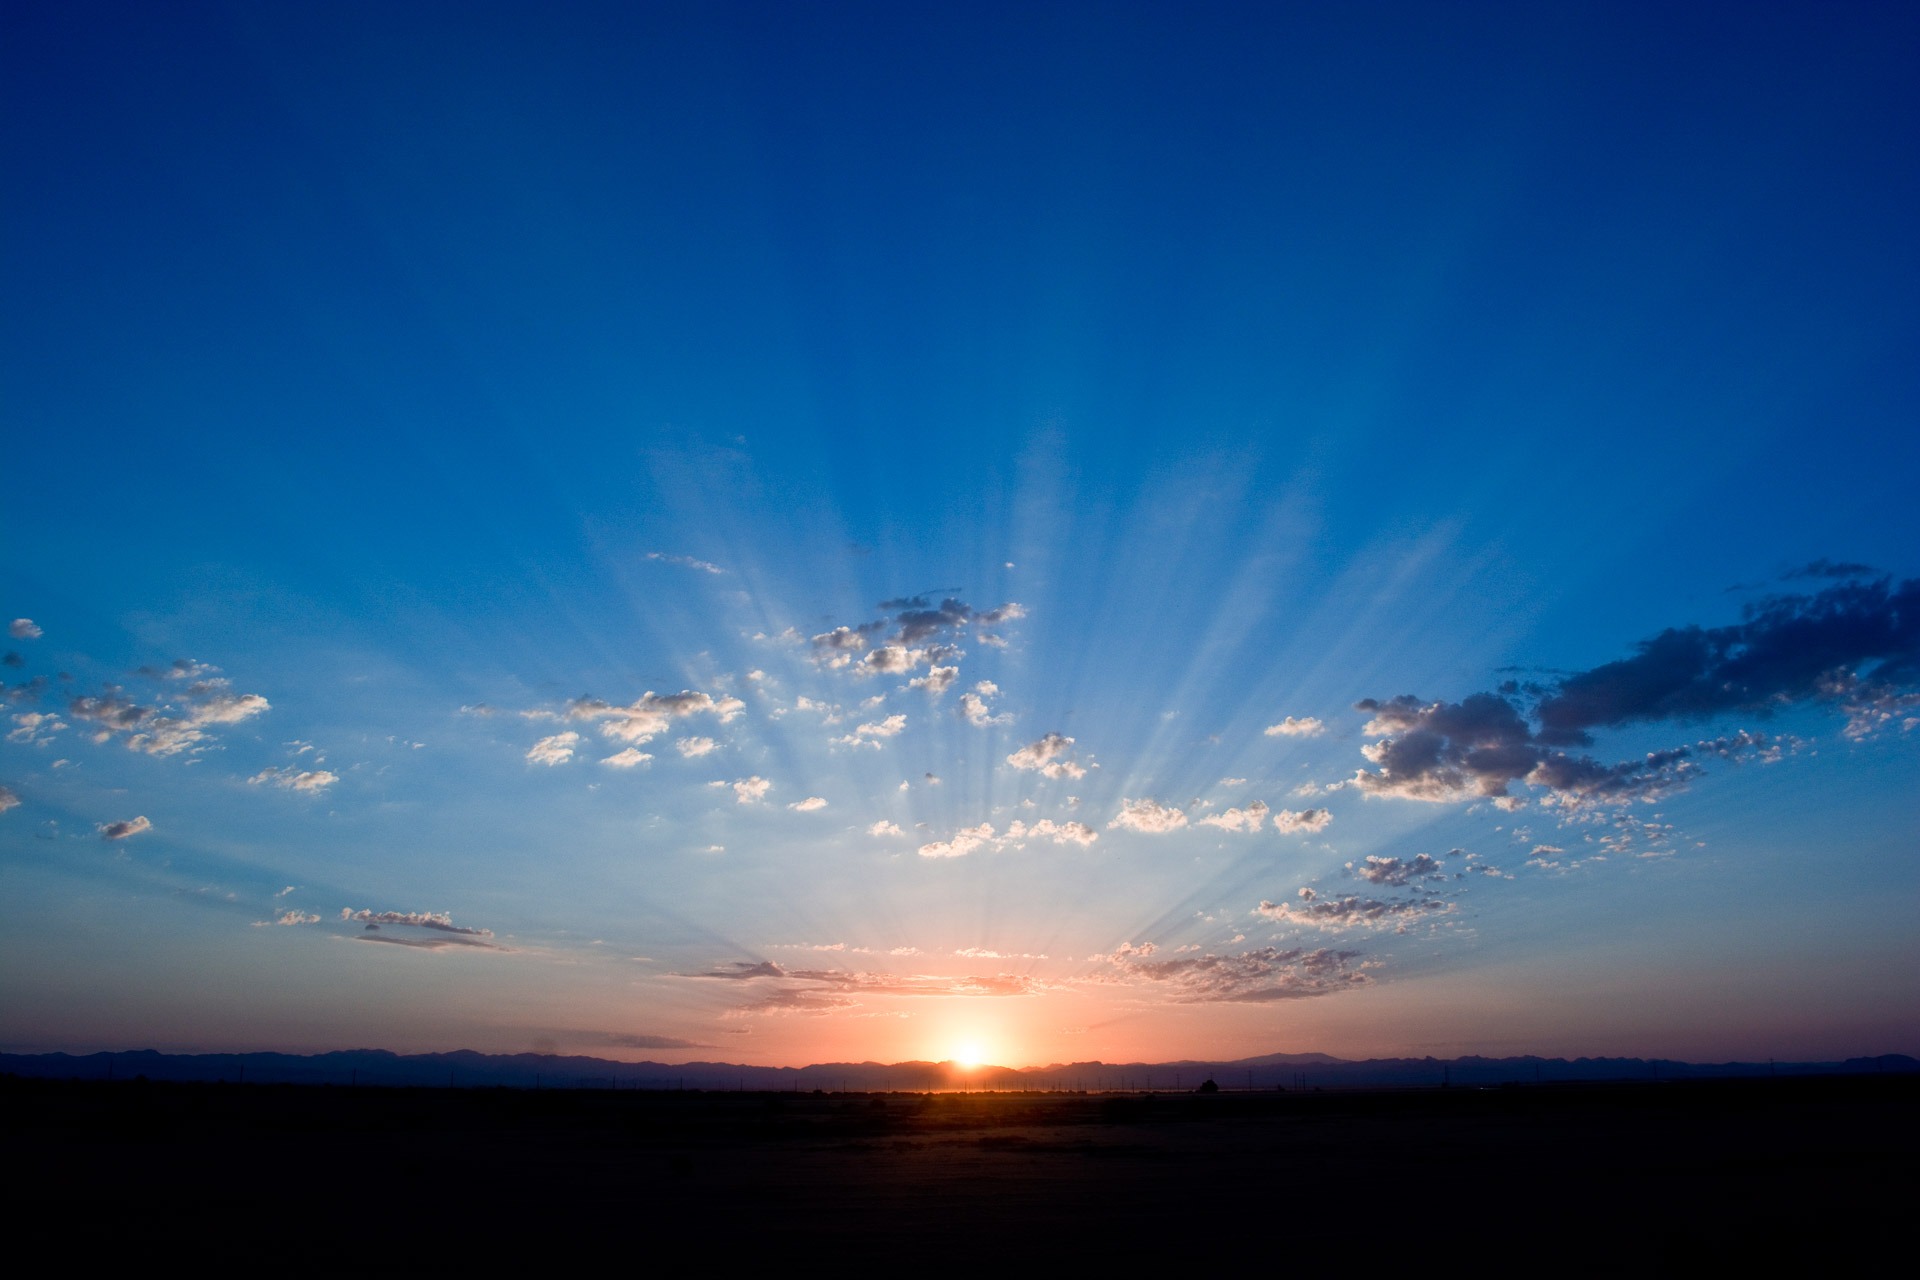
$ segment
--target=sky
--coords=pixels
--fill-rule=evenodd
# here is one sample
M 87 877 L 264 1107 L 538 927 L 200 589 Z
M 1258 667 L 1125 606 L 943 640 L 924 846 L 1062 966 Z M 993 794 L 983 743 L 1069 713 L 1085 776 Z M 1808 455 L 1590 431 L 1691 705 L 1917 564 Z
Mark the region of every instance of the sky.
M 1255 1056 L 1644 1055 L 1717 1062 L 1920 1052 L 1920 79 L 1920 11 L 1909 5 L 101 4 L 16 2 L 0 50 L 1 644 L 0 1047 L 11 1051 L 453 1049 L 772 1064 L 974 1058 L 1010 1065 Z

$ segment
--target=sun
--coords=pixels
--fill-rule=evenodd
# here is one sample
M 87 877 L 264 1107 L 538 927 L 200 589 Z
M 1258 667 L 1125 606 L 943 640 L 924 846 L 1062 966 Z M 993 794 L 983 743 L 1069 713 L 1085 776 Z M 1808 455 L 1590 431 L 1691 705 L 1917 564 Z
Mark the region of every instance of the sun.
M 985 1055 L 978 1042 L 966 1041 L 955 1046 L 952 1055 L 952 1060 L 956 1065 L 967 1068 L 977 1067 L 984 1062 Z

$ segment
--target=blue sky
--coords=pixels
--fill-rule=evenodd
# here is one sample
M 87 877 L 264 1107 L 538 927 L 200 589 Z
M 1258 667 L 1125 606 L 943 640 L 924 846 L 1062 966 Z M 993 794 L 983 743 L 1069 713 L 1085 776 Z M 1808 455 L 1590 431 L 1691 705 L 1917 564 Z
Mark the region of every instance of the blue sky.
M 6 43 L 0 397 L 8 435 L 0 609 L 12 623 L 0 786 L 0 1039 L 9 1049 L 455 1047 L 768 1062 L 986 1055 L 1011 1064 L 1278 1052 L 1660 1054 L 1698 1059 L 1920 1051 L 1917 410 L 1920 21 L 1907 6 L 1050 6 L 110 6 L 25 4 Z

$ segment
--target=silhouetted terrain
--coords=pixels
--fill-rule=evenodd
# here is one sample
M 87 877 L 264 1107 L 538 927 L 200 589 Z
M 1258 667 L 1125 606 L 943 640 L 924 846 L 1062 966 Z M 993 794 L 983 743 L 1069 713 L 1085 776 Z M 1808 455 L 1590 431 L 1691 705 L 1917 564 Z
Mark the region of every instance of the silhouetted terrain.
M 175 1055 L 143 1050 L 78 1056 L 0 1054 L 0 1071 L 37 1078 L 120 1079 L 143 1075 L 152 1080 L 444 1087 L 590 1088 L 874 1091 L 971 1089 L 1185 1091 L 1212 1075 L 1224 1089 L 1421 1087 L 1585 1081 L 1706 1079 L 1917 1072 L 1920 1062 L 1899 1053 L 1834 1062 L 1701 1064 L 1631 1058 L 1500 1058 L 1342 1060 L 1321 1054 L 1274 1054 L 1228 1062 L 1076 1063 L 1019 1069 L 991 1066 L 963 1068 L 947 1062 L 827 1063 L 798 1067 L 768 1067 L 706 1062 L 667 1064 L 545 1054 L 488 1055 L 471 1051 L 402 1055 L 382 1050 L 353 1050 L 310 1055 L 271 1053 Z
M 1898 1245 L 1915 1189 L 1920 1077 L 1896 1075 L 1558 1085 L 1446 1090 L 1124 1095 L 1053 1093 L 843 1094 L 558 1089 L 411 1089 L 0 1079 L 0 1111 L 26 1243 L 102 1261 L 149 1262 L 158 1257 L 316 1274 L 397 1265 L 458 1269 L 514 1263 L 705 1266 L 804 1261 L 946 1272 L 959 1266 L 1258 1263 L 1268 1267 L 1457 1260 L 1479 1271 L 1614 1266 L 1673 1273 L 1764 1260 L 1772 1268 L 1834 1264 Z

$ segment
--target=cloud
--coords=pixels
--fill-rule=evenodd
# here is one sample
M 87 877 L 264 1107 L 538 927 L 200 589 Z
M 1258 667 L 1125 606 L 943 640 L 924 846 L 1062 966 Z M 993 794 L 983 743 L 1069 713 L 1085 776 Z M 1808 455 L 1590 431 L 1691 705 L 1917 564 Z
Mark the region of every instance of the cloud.
M 1279 949 L 1270 946 L 1223 957 L 1210 954 L 1151 961 L 1155 948 L 1147 943 L 1137 948 L 1129 944 L 1102 958 L 1120 971 L 1121 980 L 1165 986 L 1174 1000 L 1184 1003 L 1264 1003 L 1321 996 L 1371 983 L 1359 952 L 1301 948 Z
M 1230 831 L 1253 832 L 1261 827 L 1269 811 L 1265 803 L 1256 799 L 1243 808 L 1230 808 L 1219 814 L 1201 818 L 1198 823 Z
M 711 1048 L 711 1045 L 667 1036 L 638 1033 L 622 1033 L 604 1032 L 597 1035 L 598 1042 L 609 1046 L 638 1049 L 672 1049 Z
M 828 803 L 823 797 L 811 796 L 799 801 L 791 803 L 787 807 L 791 810 L 802 812 L 811 812 L 827 807 Z
M 1637 645 L 1637 655 L 1562 679 L 1535 707 L 1541 741 L 1557 745 L 1588 745 L 1590 730 L 1636 722 L 1700 720 L 1729 711 L 1765 714 L 1776 708 L 1807 701 L 1845 702 L 1897 692 L 1920 681 L 1920 580 L 1907 580 L 1894 589 L 1889 579 L 1871 583 L 1846 582 L 1810 596 L 1779 596 L 1750 607 L 1743 622 L 1726 627 L 1670 629 Z
M 1742 622 L 1717 628 L 1675 627 L 1639 644 L 1635 655 L 1540 686 L 1505 685 L 1497 692 L 1475 693 L 1457 703 L 1425 703 L 1411 696 L 1355 704 L 1374 715 L 1365 732 L 1381 740 L 1362 749 L 1377 769 L 1357 771 L 1351 783 L 1367 794 L 1433 801 L 1486 798 L 1509 810 L 1522 802 L 1509 791 L 1516 782 L 1548 790 L 1547 802 L 1563 808 L 1653 800 L 1685 786 L 1700 772 L 1695 756 L 1772 759 L 1780 745 L 1754 733 L 1682 746 L 1610 765 L 1561 748 L 1591 745 L 1593 730 L 1634 724 L 1695 721 L 1734 712 L 1763 716 L 1802 703 L 1834 705 L 1848 715 L 1847 735 L 1864 736 L 1914 720 L 1920 707 L 1920 581 L 1844 582 L 1812 595 L 1777 596 L 1749 607 Z
M 654 758 L 651 754 L 643 752 L 634 747 L 628 747 L 612 755 L 602 758 L 599 763 L 606 766 L 621 769 L 630 769 L 649 762 Z
M 997 685 L 990 681 L 980 681 L 975 684 L 972 690 L 961 694 L 957 713 L 978 728 L 1011 723 L 1013 718 L 1011 713 L 994 714 L 988 699 L 998 696 L 1000 691 Z
M 1287 716 L 1283 721 L 1269 726 L 1264 730 L 1265 736 L 1292 736 L 1297 737 L 1318 736 L 1324 732 L 1324 722 L 1317 718 Z
M 1445 873 L 1439 861 L 1422 852 L 1411 860 L 1373 855 L 1367 855 L 1361 864 L 1347 863 L 1347 870 L 1357 877 L 1376 885 L 1403 887 L 1416 880 L 1445 879 Z
M 991 823 L 982 823 L 974 827 L 964 828 L 948 840 L 928 843 L 919 847 L 918 854 L 924 858 L 948 858 L 965 856 L 992 842 L 994 837 L 994 829 Z
M 1282 833 L 1315 833 L 1325 830 L 1332 822 L 1332 815 L 1326 808 L 1317 808 L 1297 811 L 1283 809 L 1274 813 L 1274 827 Z
M 658 551 L 650 551 L 645 555 L 648 560 L 689 568 L 715 575 L 722 574 L 726 571 L 714 564 L 688 556 L 671 554 Z
M 9 787 L 0 784 L 0 815 L 18 806 L 22 803 L 18 795 Z
M 707 693 L 690 690 L 664 695 L 648 691 L 624 707 L 585 695 L 566 704 L 565 715 L 570 719 L 598 722 L 603 736 L 635 744 L 644 743 L 667 731 L 674 720 L 698 714 L 712 714 L 722 723 L 728 723 L 742 711 L 745 703 L 728 695 L 717 700 Z
M 927 675 L 909 680 L 909 687 L 924 689 L 932 696 L 936 697 L 944 693 L 954 682 L 958 674 L 959 668 L 953 665 L 943 666 L 936 665 L 929 668 Z
M 284 789 L 310 794 L 318 794 L 338 781 L 338 775 L 326 770 L 298 771 L 288 767 L 265 769 L 248 779 L 251 785 L 269 784 Z
M 581 735 L 571 730 L 540 739 L 526 752 L 525 757 L 528 761 L 543 764 L 550 767 L 559 765 L 571 759 L 577 746 L 581 740 Z
M 873 822 L 867 829 L 868 834 L 875 837 L 898 836 L 905 834 L 896 823 L 884 820 Z
M 1017 843 L 1032 839 L 1048 839 L 1057 844 L 1077 844 L 1085 848 L 1099 839 L 1098 833 L 1086 824 L 1075 821 L 1056 823 L 1050 819 L 1043 819 L 1028 826 L 1015 819 L 1002 839 L 1004 843 Z
M 137 816 L 135 818 L 98 825 L 97 829 L 104 840 L 113 841 L 124 839 L 151 831 L 154 826 L 146 816 Z
M 1395 901 L 1386 901 L 1352 895 L 1331 899 L 1320 899 L 1311 889 L 1301 889 L 1301 902 L 1297 904 L 1261 901 L 1255 913 L 1275 921 L 1337 931 L 1352 928 L 1381 929 L 1390 927 L 1404 933 L 1409 925 L 1427 917 L 1450 914 L 1454 909 L 1453 903 L 1437 898 L 1417 898 Z
M 1057 733 L 1048 733 L 1041 739 L 1008 755 L 1007 763 L 1018 769 L 1034 770 L 1051 779 L 1067 778 L 1078 779 L 1085 777 L 1086 769 L 1071 760 L 1061 758 L 1073 744 L 1075 740 Z
M 339 919 L 346 922 L 356 922 L 375 929 L 385 926 L 396 926 L 418 928 L 449 934 L 477 938 L 490 938 L 494 936 L 492 930 L 454 925 L 449 912 L 405 912 L 385 911 L 375 912 L 369 909 L 341 908 Z
M 59 719 L 56 714 L 48 712 L 28 712 L 14 714 L 12 718 L 18 727 L 7 734 L 7 740 L 15 743 L 36 744 L 49 742 L 56 733 L 68 727 L 67 723 Z
M 297 926 L 318 923 L 322 919 L 319 915 L 294 909 L 286 909 L 279 912 L 272 921 L 254 921 L 255 927 L 268 926 Z
M 756 803 L 762 800 L 770 789 L 772 784 L 757 774 L 746 779 L 734 781 L 731 786 L 736 796 L 736 803 L 742 805 Z
M 229 681 L 214 674 L 216 667 L 181 658 L 164 671 L 145 670 L 141 673 L 170 686 L 185 682 L 184 688 L 170 689 L 151 706 L 140 705 L 116 687 L 108 687 L 100 696 L 77 696 L 68 703 L 68 714 L 99 726 L 94 740 L 103 742 L 120 733 L 129 749 L 156 756 L 198 752 L 211 742 L 210 728 L 241 723 L 271 709 L 269 701 L 261 695 L 233 693 Z
M 1162 805 L 1150 798 L 1135 800 L 1123 798 L 1123 805 L 1119 814 L 1108 824 L 1110 828 L 1117 827 L 1150 834 L 1166 833 L 1187 826 L 1187 815 L 1177 808 Z
M 1816 578 L 1852 578 L 1872 575 L 1875 571 L 1871 566 L 1850 562 L 1836 562 L 1823 557 L 1780 575 L 1785 580 Z
M 904 730 L 907 720 L 905 715 L 897 713 L 878 722 L 861 724 L 850 734 L 834 739 L 836 743 L 853 746 L 880 746 L 879 740 L 897 736 Z
M 44 633 L 42 628 L 31 619 L 22 617 L 13 619 L 9 625 L 8 632 L 11 637 L 17 639 L 36 639 L 42 637 Z
M 694 758 L 706 755 L 716 750 L 718 745 L 714 739 L 700 736 L 678 739 L 674 744 L 676 750 L 685 758 Z
M 1025 611 L 1018 603 L 1006 603 L 993 610 L 979 611 L 949 595 L 936 605 L 923 595 L 882 601 L 880 618 L 853 626 L 839 626 L 810 638 L 817 661 L 832 669 L 851 669 L 863 674 L 907 672 L 924 664 L 938 668 L 941 664 L 952 665 L 961 654 L 953 642 L 970 630 L 984 643 L 1000 644 L 1004 641 L 987 629 L 1025 616 Z
M 830 969 L 786 970 L 770 961 L 757 964 L 739 962 L 704 973 L 680 975 L 687 977 L 750 980 L 765 978 L 781 984 L 774 991 L 766 991 L 741 1011 L 748 1013 L 820 1012 L 857 1006 L 861 997 L 930 997 L 993 998 L 1037 995 L 1048 988 L 1037 978 L 1014 974 L 972 975 L 897 974 L 881 972 Z

